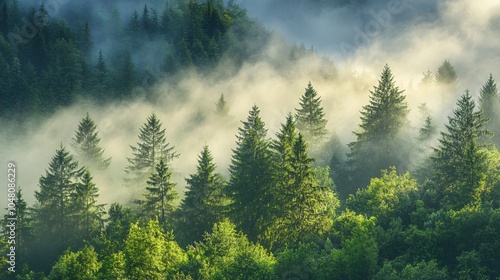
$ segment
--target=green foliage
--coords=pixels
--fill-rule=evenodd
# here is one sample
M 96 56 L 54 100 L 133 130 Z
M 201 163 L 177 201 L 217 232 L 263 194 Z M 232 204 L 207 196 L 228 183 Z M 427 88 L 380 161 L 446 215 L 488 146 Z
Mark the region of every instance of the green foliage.
M 228 202 L 224 195 L 225 181 L 220 173 L 215 173 L 216 166 L 208 146 L 204 146 L 202 151 L 198 158 L 197 172 L 186 178 L 187 184 L 185 195 L 180 207 L 181 217 L 181 227 L 185 233 L 182 238 L 185 239 L 185 243 L 190 243 L 201 240 L 203 234 L 210 231 L 215 223 L 221 221 L 224 214 L 226 206 Z
M 454 68 L 449 61 L 450 60 L 444 60 L 442 64 L 439 67 L 436 74 L 436 80 L 438 83 L 445 84 L 452 84 L 456 82 L 457 80 L 457 75 Z
M 405 170 L 409 155 L 409 151 L 403 147 L 404 141 L 401 134 L 403 127 L 407 122 L 408 109 L 403 92 L 396 86 L 390 67 L 386 65 L 381 75 L 378 86 L 375 86 L 371 92 L 369 105 L 364 106 L 361 112 L 361 119 L 360 130 L 354 133 L 356 137 L 356 141 L 349 143 L 350 151 L 348 155 L 348 162 L 352 167 L 351 173 L 352 187 L 363 187 L 367 185 L 370 179 L 378 175 L 379 171 L 390 166 L 395 166 L 401 170 Z M 341 190 L 344 192 L 351 192 L 354 190 Z
M 296 109 L 297 113 L 296 114 L 297 128 L 304 136 L 307 141 L 314 144 L 320 144 L 328 132 L 325 127 L 327 122 L 325 118 L 325 114 L 321 105 L 321 98 L 317 94 L 310 81 L 300 99 L 300 109 Z
M 435 188 L 439 197 L 442 199 L 442 203 L 455 208 L 459 208 L 476 200 L 477 194 L 485 178 L 486 168 L 486 156 L 482 149 L 481 137 L 489 134 L 484 128 L 486 121 L 482 115 L 482 111 L 475 111 L 475 104 L 467 90 L 465 94 L 457 101 L 457 108 L 453 112 L 453 116 L 449 118 L 449 124 L 446 126 L 447 132 L 441 132 L 440 146 L 434 149 L 435 154 L 432 158 L 434 162 L 434 172 L 431 187 Z
M 151 220 L 145 228 L 139 227 L 137 223 L 132 225 L 125 241 L 124 255 L 125 263 L 125 271 L 128 278 L 137 279 L 163 279 L 173 275 L 179 269 L 180 265 L 186 261 L 186 254 L 173 239 L 173 235 L 167 235 L 163 233 L 157 220 Z
M 126 180 L 128 184 L 132 186 L 135 192 L 142 192 L 150 175 L 155 172 L 155 169 L 160 160 L 164 160 L 164 163 L 167 164 L 179 155 L 174 151 L 174 147 L 167 142 L 165 133 L 165 129 L 162 129 L 162 124 L 154 112 L 147 119 L 145 124 L 141 127 L 139 137 L 140 142 L 137 143 L 137 146 L 131 146 L 133 157 L 127 159 L 129 163 L 125 170 L 127 174 L 131 177 Z
M 215 224 L 211 234 L 206 235 L 203 242 L 196 244 L 188 249 L 188 255 L 189 259 L 184 269 L 195 279 L 273 279 L 272 274 L 275 263 L 276 262 L 272 254 L 268 253 L 262 246 L 249 242 L 245 235 L 236 231 L 235 225 L 226 220 Z
M 411 205 L 417 192 L 417 184 L 415 180 L 411 178 L 409 173 L 398 175 L 395 167 L 391 167 L 390 171 L 382 170 L 380 178 L 373 178 L 367 188 L 358 190 L 354 196 L 352 194 L 346 201 L 346 207 L 353 211 L 367 215 L 369 217 L 373 216 L 377 218 L 378 223 L 387 226 L 391 218 L 402 217 L 409 212 L 406 208 Z M 409 223 L 408 218 L 406 222 Z
M 491 74 L 490 74 L 489 78 L 480 90 L 479 102 L 479 106 L 482 111 L 485 118 L 489 120 L 486 126 L 493 134 L 493 141 L 496 145 L 500 145 L 500 116 L 497 112 L 500 105 L 500 101 L 497 87 L 496 83 Z
M 81 120 L 76 131 L 75 137 L 72 140 L 72 146 L 74 149 L 81 165 L 84 165 L 90 168 L 95 168 L 99 170 L 110 168 L 109 167 L 112 158 L 104 158 L 104 149 L 100 145 L 101 140 L 98 135 L 97 127 L 92 118 L 91 119 L 88 113 L 87 113 L 86 117 Z
M 382 268 L 377 274 L 374 279 L 377 280 L 395 280 L 399 279 L 408 280 L 444 280 L 451 279 L 448 274 L 445 268 L 440 268 L 435 260 L 432 260 L 428 262 L 423 261 L 418 263 L 412 264 L 408 264 L 401 270 L 397 270 L 393 268 L 391 262 L 385 262 Z
M 229 112 L 229 108 L 223 94 L 221 94 L 215 105 L 216 107 L 215 112 L 217 116 L 223 117 L 227 116 Z
M 226 189 L 227 195 L 231 200 L 230 209 L 231 215 L 236 223 L 248 236 L 250 240 L 256 240 L 259 233 L 259 224 L 261 220 L 269 218 L 269 210 L 268 205 L 270 197 L 269 191 L 271 187 L 272 181 L 271 154 L 269 150 L 269 143 L 266 137 L 267 130 L 264 123 L 259 116 L 260 110 L 254 105 L 249 113 L 247 121 L 243 122 L 243 127 L 239 129 L 239 133 L 237 136 L 237 146 L 234 150 L 229 168 L 230 178 Z
M 48 277 L 48 279 L 66 280 L 73 279 L 83 279 L 87 280 L 98 279 L 97 274 L 102 265 L 98 258 L 98 256 L 93 247 L 90 246 L 86 246 L 78 252 L 72 252 L 68 250 L 60 257 L 53 267 L 51 272 Z
M 105 234 L 108 239 L 112 241 L 112 246 L 118 250 L 122 250 L 124 245 L 124 241 L 128 234 L 131 226 L 136 220 L 134 216 L 131 208 L 123 206 L 117 203 L 113 203 L 110 207 L 108 213 L 109 216 L 107 222 L 108 222 L 105 230 Z
M 172 173 L 169 171 L 168 166 L 162 158 L 160 161 L 156 166 L 156 173 L 152 173 L 148 181 L 147 180 L 148 187 L 146 187 L 147 192 L 144 196 L 146 200 L 141 203 L 147 216 L 158 219 L 160 224 L 165 227 L 167 222 L 167 218 L 175 211 L 174 201 L 178 199 L 178 195 L 174 188 L 176 183 L 171 182 L 171 177 Z

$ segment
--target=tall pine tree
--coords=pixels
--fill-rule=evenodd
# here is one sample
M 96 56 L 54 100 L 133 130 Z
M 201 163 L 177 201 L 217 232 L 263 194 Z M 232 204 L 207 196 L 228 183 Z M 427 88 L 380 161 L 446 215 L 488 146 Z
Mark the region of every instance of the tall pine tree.
M 400 170 L 406 170 L 405 164 L 409 156 L 408 151 L 405 151 L 401 136 L 402 129 L 407 122 L 408 109 L 403 92 L 395 84 L 393 75 L 388 65 L 386 65 L 380 77 L 379 84 L 371 91 L 370 100 L 368 105 L 364 106 L 361 112 L 361 123 L 358 131 L 354 132 L 356 137 L 356 141 L 349 143 L 350 151 L 348 155 L 348 163 L 351 169 L 350 177 L 353 183 L 348 190 L 344 189 L 340 191 L 351 193 L 358 188 L 367 186 L 371 178 L 378 176 L 381 169 L 386 169 L 391 166 L 395 166 Z
M 327 122 L 321 103 L 321 98 L 317 94 L 310 81 L 308 85 L 300 99 L 300 104 L 301 108 L 296 110 L 297 129 L 304 135 L 305 139 L 314 145 L 320 144 L 328 132 L 325 127 Z
M 174 147 L 167 142 L 165 133 L 166 129 L 162 129 L 162 124 L 154 112 L 147 119 L 145 124 L 141 127 L 139 137 L 140 142 L 137 143 L 137 146 L 131 146 L 133 157 L 127 159 L 129 163 L 125 170 L 129 176 L 126 180 L 127 184 L 135 189 L 135 195 L 143 192 L 150 174 L 154 173 L 157 164 L 162 160 L 167 164 L 171 162 L 175 158 L 179 155 L 174 151 Z
M 259 233 L 259 225 L 264 220 L 269 218 L 269 203 L 270 189 L 272 184 L 271 157 L 269 149 L 269 143 L 266 138 L 267 130 L 264 123 L 260 117 L 260 110 L 255 104 L 249 113 L 247 120 L 243 122 L 243 127 L 239 128 L 239 133 L 237 136 L 237 147 L 233 151 L 231 162 L 229 169 L 230 174 L 230 178 L 227 189 L 227 195 L 232 201 L 230 207 L 231 215 L 238 226 L 247 234 L 250 239 L 255 241 Z
M 454 68 L 451 64 L 449 60 L 444 60 L 444 62 L 440 65 L 436 74 L 436 80 L 438 83 L 447 84 L 452 84 L 456 82 L 457 80 L 457 76 L 456 72 Z
M 481 151 L 482 145 L 481 137 L 490 134 L 485 128 L 487 120 L 483 118 L 483 112 L 475 110 L 475 103 L 467 90 L 466 93 L 457 101 L 457 107 L 453 112 L 453 116 L 449 117 L 449 122 L 446 126 L 446 132 L 441 132 L 440 146 L 434 149 L 435 155 L 432 157 L 434 165 L 434 172 L 431 183 L 443 204 L 459 209 L 465 205 L 474 201 L 475 197 L 487 170 L 486 159 L 485 153 Z
M 172 173 L 169 171 L 168 166 L 164 160 L 160 158 L 160 162 L 156 166 L 156 172 L 152 174 L 147 182 L 148 186 L 146 189 L 145 200 L 142 204 L 146 213 L 151 218 L 157 218 L 161 225 L 165 227 L 167 223 L 167 218 L 175 211 L 174 201 L 178 199 L 178 195 L 174 188 L 176 184 L 171 181 L 171 177 Z
M 74 138 L 72 140 L 72 145 L 81 164 L 87 166 L 91 168 L 105 169 L 109 168 L 111 158 L 106 158 L 103 156 L 104 150 L 100 145 L 101 140 L 98 135 L 97 127 L 93 120 L 87 112 L 87 116 L 80 121 L 80 122 Z
M 223 190 L 225 181 L 220 173 L 215 173 L 216 166 L 208 146 L 204 146 L 202 151 L 198 158 L 198 164 L 196 173 L 191 175 L 186 180 L 187 184 L 187 190 L 184 198 L 181 204 L 181 210 L 182 218 L 181 223 L 184 228 L 186 243 L 190 244 L 194 241 L 200 241 L 205 232 L 210 232 L 213 225 L 217 222 L 221 223 L 227 201 L 224 196 Z
M 497 87 L 496 83 L 491 74 L 490 74 L 489 78 L 483 86 L 480 91 L 479 104 L 480 109 L 483 111 L 484 117 L 488 119 L 487 127 L 490 131 L 494 133 L 493 140 L 496 145 L 500 145 L 500 116 L 497 112 L 498 108 L 500 108 L 500 101 Z

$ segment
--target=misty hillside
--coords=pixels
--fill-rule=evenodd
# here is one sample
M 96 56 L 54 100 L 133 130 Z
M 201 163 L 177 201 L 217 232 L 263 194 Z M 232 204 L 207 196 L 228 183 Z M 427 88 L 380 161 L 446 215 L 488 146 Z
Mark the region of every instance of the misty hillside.
M 500 279 L 500 98 L 497 85 L 500 57 L 500 5 L 493 1 L 372 1 L 180 0 L 48 1 L 0 0 L 0 156 L 3 160 L 0 233 L 0 279 Z

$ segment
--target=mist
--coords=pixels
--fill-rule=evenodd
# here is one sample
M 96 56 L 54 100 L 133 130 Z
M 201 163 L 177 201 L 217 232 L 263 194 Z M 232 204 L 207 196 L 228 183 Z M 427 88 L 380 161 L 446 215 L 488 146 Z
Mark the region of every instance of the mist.
M 73 153 L 70 144 L 79 122 L 88 112 L 97 125 L 105 157 L 112 157 L 110 170 L 93 173 L 100 195 L 99 201 L 108 203 L 126 200 L 128 190 L 124 185 L 126 158 L 131 156 L 130 145 L 136 145 L 140 128 L 152 112 L 156 113 L 166 129 L 167 140 L 181 156 L 170 163 L 180 196 L 186 185 L 184 178 L 195 171 L 198 155 L 204 145 L 208 144 L 220 172 L 227 177 L 227 170 L 236 139 L 237 130 L 253 105 L 259 106 L 269 137 L 273 137 L 289 112 L 294 112 L 309 80 L 321 97 L 331 136 L 336 136 L 344 146 L 354 139 L 352 131 L 358 129 L 360 109 L 367 104 L 370 90 L 375 86 L 385 63 L 390 66 L 398 86 L 404 90 L 410 110 L 409 131 L 417 131 L 423 122 L 417 108 L 425 102 L 436 125 L 441 128 L 454 108 L 457 98 L 468 88 L 475 97 L 490 73 L 499 78 L 500 4 L 493 0 L 483 1 L 479 5 L 467 0 L 449 1 L 422 1 L 400 1 L 399 12 L 390 12 L 388 6 L 391 1 L 287 1 L 286 5 L 279 1 L 240 1 L 250 15 L 260 21 L 273 33 L 273 37 L 258 58 L 237 68 L 230 59 L 224 60 L 208 74 L 187 70 L 173 77 L 164 78 L 157 65 L 151 65 L 155 76 L 161 81 L 152 88 L 135 88 L 139 92 L 148 91 L 148 99 L 138 98 L 111 104 L 82 99 L 70 107 L 62 109 L 24 133 L 16 133 L 15 129 L 2 130 L 0 137 L 1 150 L 0 154 L 5 166 L 9 160 L 17 163 L 17 182 L 29 204 L 33 205 L 39 178 L 44 175 L 52 156 L 61 144 Z M 450 89 L 438 85 L 422 86 L 423 71 L 431 70 L 433 75 L 444 59 L 449 59 L 457 72 L 459 81 Z M 293 44 L 313 45 L 317 53 L 298 60 L 291 60 L 287 54 Z M 214 115 L 215 103 L 222 92 L 230 107 L 229 119 L 221 119 Z M 385 25 L 379 23 L 379 29 L 369 25 L 376 21 L 371 12 L 388 12 L 391 16 Z M 333 60 L 333 66 L 327 68 L 322 57 Z M 6 172 L 1 171 L 1 181 L 6 182 Z M 6 207 L 6 200 L 1 199 L 0 207 Z M 111 52 L 114 46 L 102 44 Z M 361 30 L 365 35 L 359 35 L 356 30 Z M 350 46 L 343 49 L 343 43 Z

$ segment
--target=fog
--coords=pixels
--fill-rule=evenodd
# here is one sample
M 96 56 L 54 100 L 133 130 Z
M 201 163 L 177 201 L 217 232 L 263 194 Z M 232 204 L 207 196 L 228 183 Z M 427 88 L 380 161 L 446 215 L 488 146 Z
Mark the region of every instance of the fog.
M 136 145 L 140 128 L 152 112 L 156 113 L 166 129 L 167 140 L 181 156 L 171 163 L 178 191 L 182 193 L 186 184 L 184 178 L 195 171 L 197 156 L 205 144 L 209 145 L 220 172 L 227 176 L 227 169 L 236 138 L 237 130 L 253 105 L 259 106 L 270 137 L 274 136 L 288 112 L 294 112 L 309 80 L 321 97 L 328 122 L 327 129 L 345 145 L 354 139 L 352 132 L 358 128 L 360 110 L 368 101 L 369 91 L 375 86 L 385 63 L 390 66 L 398 86 L 405 91 L 410 111 L 410 131 L 417 131 L 423 122 L 417 108 L 425 102 L 439 129 L 443 126 L 454 107 L 457 99 L 468 88 L 475 97 L 490 73 L 499 81 L 500 5 L 496 0 L 487 0 L 480 3 L 466 0 L 446 1 L 401 1 L 399 9 L 388 9 L 389 1 L 286 1 L 258 1 L 239 1 L 251 16 L 263 22 L 273 33 L 273 39 L 256 61 L 248 62 L 239 68 L 232 66 L 232 61 L 224 61 L 208 75 L 187 71 L 163 80 L 153 88 L 136 88 L 138 92 L 149 91 L 154 101 L 139 99 L 108 105 L 93 101 L 81 100 L 71 107 L 62 109 L 38 125 L 30 128 L 28 134 L 16 133 L 16 129 L 5 129 L 0 132 L 1 157 L 6 171 L 7 161 L 14 161 L 17 165 L 17 181 L 30 205 L 34 202 L 34 191 L 38 189 L 38 180 L 45 172 L 52 157 L 61 144 L 71 151 L 70 143 L 79 122 L 88 112 L 97 124 L 105 157 L 112 157 L 110 170 L 93 174 L 100 191 L 100 201 L 109 203 L 126 199 L 127 190 L 123 185 L 124 169 L 131 154 L 130 145 Z M 434 74 L 444 59 L 449 59 L 457 72 L 459 82 L 450 89 L 437 85 L 424 86 L 420 83 L 424 73 L 429 69 Z M 319 54 L 288 62 L 289 44 L 313 45 Z M 223 92 L 230 109 L 230 119 L 218 119 L 213 112 L 217 99 Z M 381 24 L 370 11 L 379 14 L 390 14 L 390 20 Z M 325 67 L 320 55 L 332 59 L 334 67 Z M 152 64 L 153 76 L 163 77 L 156 66 Z M 1 181 L 6 182 L 5 172 L 1 171 Z M 1 199 L 0 206 L 5 208 L 7 200 Z

